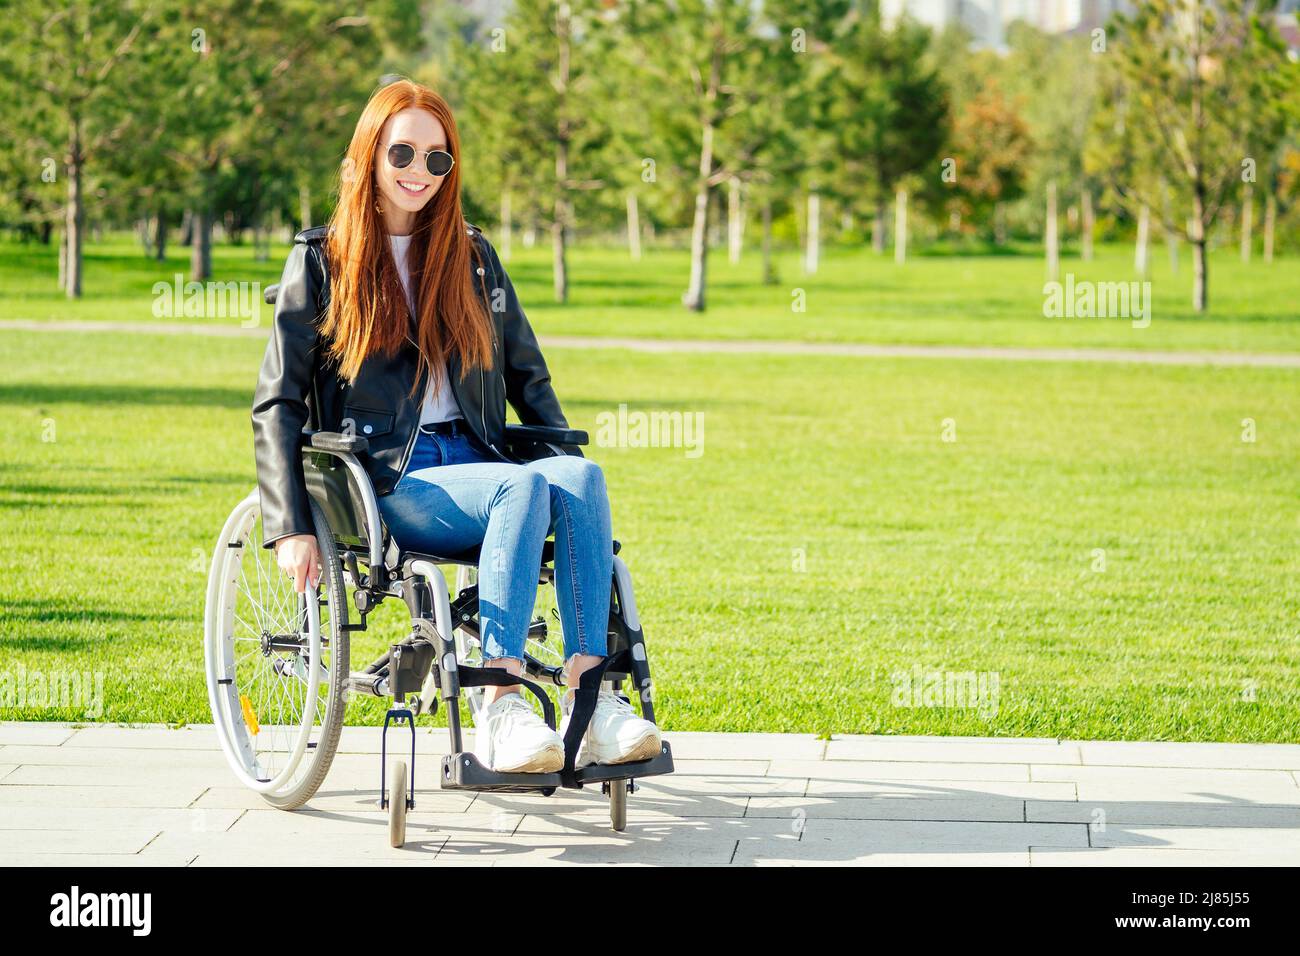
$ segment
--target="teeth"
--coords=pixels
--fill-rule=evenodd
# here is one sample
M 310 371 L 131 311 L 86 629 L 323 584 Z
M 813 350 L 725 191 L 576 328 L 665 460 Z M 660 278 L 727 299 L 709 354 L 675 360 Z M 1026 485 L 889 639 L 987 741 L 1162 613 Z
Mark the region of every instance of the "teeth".
M 428 184 L 415 184 L 399 181 L 397 184 L 407 191 L 418 193 L 424 191 L 428 186 Z

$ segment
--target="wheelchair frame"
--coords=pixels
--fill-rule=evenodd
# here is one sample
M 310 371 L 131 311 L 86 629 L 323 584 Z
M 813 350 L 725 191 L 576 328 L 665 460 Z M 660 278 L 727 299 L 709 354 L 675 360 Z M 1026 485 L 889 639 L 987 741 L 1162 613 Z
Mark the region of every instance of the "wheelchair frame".
M 542 685 L 565 686 L 561 667 L 549 665 L 525 652 L 523 677 L 517 678 L 500 669 L 474 666 L 458 658 L 455 630 L 478 638 L 478 583 L 460 590 L 453 601 L 440 564 L 477 568 L 478 554 L 439 555 L 402 551 L 384 527 L 373 486 L 357 455 L 368 448 L 365 437 L 304 429 L 303 466 L 308 490 L 334 540 L 343 586 L 336 597 L 346 608 L 348 583 L 354 587 L 352 598 L 360 623 L 333 623 L 344 632 L 365 631 L 367 615 L 387 598 L 402 598 L 411 613 L 412 632 L 361 671 L 349 670 L 345 691 L 392 699 L 381 730 L 380 807 L 389 810 L 390 842 L 399 847 L 404 840 L 406 811 L 415 807 L 415 721 L 420 715 L 436 713 L 440 700 L 446 708 L 451 751 L 441 759 L 440 788 L 452 790 L 553 794 L 559 789 L 599 783 L 610 799 L 611 824 L 618 831 L 626 826 L 626 795 L 635 789 L 634 779 L 673 772 L 672 748 L 662 740 L 659 754 L 648 760 L 612 765 L 574 766 L 600 687 L 619 691 L 626 680 L 636 691 L 642 716 L 655 721 L 648 659 L 629 572 L 614 543 L 607 658 L 581 677 L 565 739 L 565 766 L 556 773 L 501 773 L 489 769 L 464 747 L 459 704 L 462 688 L 519 684 L 539 700 L 547 723 L 556 730 L 555 709 Z M 586 444 L 587 434 L 574 430 L 508 425 L 507 445 L 544 445 L 561 454 L 557 444 Z M 392 724 L 405 724 L 410 730 L 410 764 L 396 760 L 389 775 L 387 733 Z M 539 583 L 554 583 L 553 542 L 547 540 L 539 570 Z M 209 660 L 209 687 L 215 720 L 223 716 Z M 302 623 L 319 622 L 319 614 L 309 591 Z M 530 636 L 544 641 L 548 627 L 544 619 L 531 622 Z M 223 733 L 222 741 L 233 767 L 237 762 Z M 214 564 L 215 578 L 223 544 L 219 542 Z M 213 626 L 211 584 L 208 628 Z

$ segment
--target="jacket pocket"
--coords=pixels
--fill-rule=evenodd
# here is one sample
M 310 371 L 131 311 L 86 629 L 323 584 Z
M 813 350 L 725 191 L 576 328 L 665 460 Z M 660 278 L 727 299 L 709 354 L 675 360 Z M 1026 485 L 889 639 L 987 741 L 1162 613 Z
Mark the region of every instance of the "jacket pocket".
M 346 432 L 350 429 L 353 434 L 363 437 L 374 437 L 390 433 L 393 429 L 395 417 L 394 412 L 349 405 L 343 408 L 343 418 L 339 428 Z

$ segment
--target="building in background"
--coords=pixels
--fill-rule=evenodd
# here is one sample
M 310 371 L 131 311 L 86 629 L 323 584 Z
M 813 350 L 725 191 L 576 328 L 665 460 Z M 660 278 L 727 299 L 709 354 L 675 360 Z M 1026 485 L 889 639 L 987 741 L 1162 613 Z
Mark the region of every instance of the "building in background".
M 956 24 L 963 26 L 972 36 L 974 45 L 999 49 L 1004 48 L 1007 27 L 1014 22 L 1023 21 L 1046 33 L 1089 32 L 1104 25 L 1113 14 L 1131 10 L 1135 0 L 881 0 L 881 10 L 888 22 L 904 14 L 937 30 Z M 1281 0 L 1276 11 L 1276 27 L 1288 46 L 1293 59 L 1300 57 L 1300 0 Z
M 1287 44 L 1291 59 L 1295 60 L 1300 59 L 1300 0 L 1282 0 L 1277 13 L 1277 26 L 1280 34 Z
M 974 45 L 999 49 L 1005 45 L 1006 28 L 1013 22 L 1023 21 L 1046 33 L 1086 32 L 1103 25 L 1112 14 L 1129 8 L 1132 0 L 881 0 L 881 9 L 887 21 L 905 14 L 938 30 L 958 23 L 972 35 Z

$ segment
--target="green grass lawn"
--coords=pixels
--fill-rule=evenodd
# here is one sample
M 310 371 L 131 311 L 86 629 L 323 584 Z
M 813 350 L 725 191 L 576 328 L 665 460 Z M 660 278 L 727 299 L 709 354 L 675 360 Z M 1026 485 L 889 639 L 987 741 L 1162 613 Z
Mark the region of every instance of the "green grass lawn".
M 1295 741 L 1300 734 L 1300 556 L 1300 406 L 1294 370 L 551 350 L 548 359 L 572 422 L 594 431 L 597 413 L 618 406 L 704 413 L 704 455 L 688 459 L 681 449 L 593 448 L 609 478 L 617 533 L 633 573 L 657 682 L 659 712 L 668 729 L 1058 736 L 1117 739 Z M 4 527 L 0 563 L 0 673 L 102 671 L 108 720 L 208 722 L 202 669 L 201 620 L 208 555 L 225 514 L 254 481 L 248 406 L 262 346 L 257 340 L 1 331 L 0 405 L 8 423 L 0 479 Z M 897 671 L 997 677 L 996 709 L 896 706 Z M 586 299 L 570 313 L 534 309 L 545 329 L 651 333 L 654 301 L 669 299 L 677 282 L 631 289 L 629 329 Z M 1280 348 L 1293 326 L 1262 316 L 1282 295 L 1280 284 L 1258 293 L 1260 317 L 1179 325 L 1203 345 Z M 968 315 L 935 313 L 939 292 L 920 300 L 918 325 L 930 329 L 1023 331 L 1018 343 L 1052 338 L 1040 319 L 1001 317 L 993 293 Z M 135 279 L 124 269 L 114 298 L 73 308 L 5 294 L 4 313 L 121 317 Z M 799 334 L 773 311 L 722 311 L 695 325 Z M 401 609 L 385 607 L 355 658 L 401 634 Z M 2 719 L 77 719 L 80 712 L 6 707 Z M 952 276 L 976 264 L 916 263 Z M 541 279 L 528 266 L 519 270 L 534 301 Z M 659 334 L 683 334 L 685 324 L 670 312 Z M 873 324 L 862 309 L 832 327 Z M 1242 442 L 1242 419 L 1255 421 L 1257 441 Z M 601 260 L 575 256 L 578 276 Z M 616 271 L 599 295 L 618 298 Z M 955 442 L 943 441 L 944 419 L 955 422 Z M 848 282 L 848 258 L 831 272 Z M 878 321 L 901 330 L 899 314 Z M 350 715 L 370 722 L 373 707 Z
M 703 316 L 685 312 L 678 299 L 687 282 L 688 260 L 681 250 L 653 249 L 637 264 L 621 250 L 580 247 L 571 252 L 571 301 L 561 308 L 552 301 L 549 246 L 524 249 L 517 241 L 509 270 L 532 319 L 543 334 L 1060 347 L 1064 346 L 1163 349 L 1300 351 L 1300 258 L 1281 256 L 1273 264 L 1241 263 L 1235 249 L 1218 249 L 1210 261 L 1211 313 L 1197 316 L 1191 309 L 1191 260 L 1185 245 L 1176 276 L 1161 245 L 1152 247 L 1152 318 L 1148 328 L 1134 328 L 1128 319 L 1043 318 L 1044 263 L 1035 249 L 1020 248 L 1001 256 L 918 255 L 901 267 L 862 248 L 828 248 L 817 276 L 804 276 L 797 252 L 787 249 L 777 257 L 781 282 L 767 287 L 758 282 L 760 262 L 753 249 L 734 267 L 719 249 L 709 259 L 709 311 Z M 52 248 L 0 243 L 0 319 L 109 319 L 138 322 L 154 321 L 152 286 L 188 270 L 187 249 L 177 246 L 164 265 L 145 259 L 133 241 L 121 238 L 87 249 L 84 300 L 70 303 L 54 289 L 57 261 Z M 269 283 L 277 280 L 286 249 L 275 247 L 270 262 L 254 262 L 251 246 L 216 248 L 214 266 L 217 280 Z M 1092 263 L 1065 255 L 1060 270 L 1088 282 L 1127 282 L 1135 279 L 1130 245 L 1101 246 Z M 795 311 L 796 290 L 802 290 L 805 311 Z

